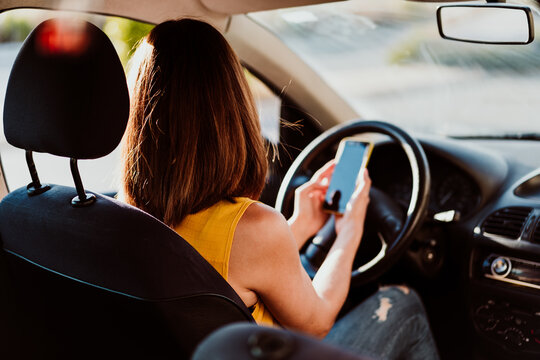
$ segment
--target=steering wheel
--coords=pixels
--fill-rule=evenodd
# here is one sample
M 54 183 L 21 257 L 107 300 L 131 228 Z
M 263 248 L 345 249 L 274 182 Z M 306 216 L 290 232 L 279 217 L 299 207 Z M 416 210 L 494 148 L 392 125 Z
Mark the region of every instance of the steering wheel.
M 352 270 L 351 279 L 351 286 L 358 286 L 374 280 L 379 277 L 395 263 L 409 246 L 413 238 L 412 234 L 420 227 L 427 212 L 431 179 L 427 158 L 420 144 L 403 130 L 394 125 L 379 121 L 354 121 L 336 126 L 323 133 L 311 142 L 299 155 L 293 163 L 286 174 L 278 192 L 276 203 L 276 209 L 281 212 L 292 207 L 294 196 L 294 189 L 309 179 L 313 160 L 325 153 L 343 138 L 363 133 L 377 133 L 386 135 L 401 146 L 409 162 L 412 178 L 411 198 L 405 215 L 402 210 L 390 196 L 372 186 L 366 222 L 366 228 L 375 226 L 377 237 L 380 242 L 380 251 L 370 260 Z M 305 269 L 312 278 L 335 240 L 334 222 L 332 217 L 312 240 L 302 248 L 300 256 Z M 364 237 L 361 247 L 365 241 L 368 231 L 364 231 Z

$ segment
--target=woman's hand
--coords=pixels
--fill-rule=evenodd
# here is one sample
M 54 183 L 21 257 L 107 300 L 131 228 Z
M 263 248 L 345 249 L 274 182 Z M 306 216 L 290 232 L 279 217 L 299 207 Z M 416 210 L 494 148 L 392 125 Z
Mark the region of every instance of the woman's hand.
M 367 169 L 365 169 L 362 177 L 362 181 L 358 185 L 347 205 L 345 213 L 341 216 L 336 216 L 335 228 L 338 235 L 343 231 L 350 232 L 354 239 L 360 241 L 363 233 L 364 223 L 367 211 L 367 207 L 369 203 L 369 193 L 371 185 L 371 181 Z
M 296 189 L 295 192 L 294 213 L 288 222 L 300 248 L 301 248 L 307 239 L 315 234 L 324 225 L 330 215 L 323 210 L 322 205 L 326 194 L 335 165 L 335 161 L 331 160 L 315 173 L 311 179 Z

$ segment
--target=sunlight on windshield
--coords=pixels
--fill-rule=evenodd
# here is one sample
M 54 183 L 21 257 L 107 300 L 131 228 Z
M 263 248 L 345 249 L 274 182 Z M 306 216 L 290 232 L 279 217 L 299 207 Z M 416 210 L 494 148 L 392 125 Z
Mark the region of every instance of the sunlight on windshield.
M 441 39 L 437 30 L 436 11 L 439 4 L 416 3 L 399 0 L 359 0 L 249 14 L 253 19 L 272 31 L 327 81 L 363 118 L 389 121 L 414 131 L 452 135 L 467 135 L 540 132 L 540 121 L 535 120 L 540 113 L 540 41 L 527 45 L 489 45 L 462 43 Z

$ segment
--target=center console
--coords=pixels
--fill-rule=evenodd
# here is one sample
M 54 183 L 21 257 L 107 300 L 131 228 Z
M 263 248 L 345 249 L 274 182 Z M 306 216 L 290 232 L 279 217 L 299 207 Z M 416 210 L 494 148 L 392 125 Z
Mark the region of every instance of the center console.
M 501 358 L 523 358 L 540 359 L 540 262 L 535 261 L 514 255 L 509 256 L 501 252 L 490 250 L 473 252 L 473 258 L 471 264 L 472 285 L 471 290 L 471 314 L 475 330 L 485 341 L 487 346 Z

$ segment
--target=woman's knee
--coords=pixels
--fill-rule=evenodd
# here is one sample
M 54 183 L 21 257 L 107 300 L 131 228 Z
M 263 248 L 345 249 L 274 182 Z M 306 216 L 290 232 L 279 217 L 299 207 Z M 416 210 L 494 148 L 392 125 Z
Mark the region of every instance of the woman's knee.
M 393 299 L 394 300 L 401 300 L 415 302 L 420 301 L 419 296 L 415 290 L 405 285 L 389 285 L 387 286 L 382 286 L 379 290 L 381 295 L 383 295 Z
M 386 297 L 397 307 L 401 308 L 402 315 L 406 315 L 413 316 L 417 315 L 420 316 L 425 317 L 425 310 L 421 298 L 415 290 L 404 285 L 395 285 L 389 286 L 381 287 L 380 291 L 380 295 Z

